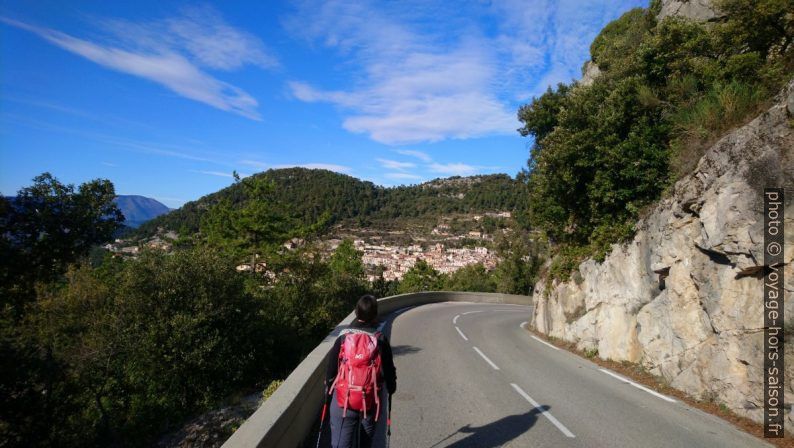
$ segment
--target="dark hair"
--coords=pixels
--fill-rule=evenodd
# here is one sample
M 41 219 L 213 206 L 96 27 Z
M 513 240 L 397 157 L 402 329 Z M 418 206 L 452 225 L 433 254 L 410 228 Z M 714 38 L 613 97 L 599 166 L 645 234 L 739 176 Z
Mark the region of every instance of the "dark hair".
M 361 297 L 356 304 L 355 313 L 358 320 L 369 323 L 374 323 L 378 315 L 377 306 L 377 302 L 374 296 L 368 294 Z

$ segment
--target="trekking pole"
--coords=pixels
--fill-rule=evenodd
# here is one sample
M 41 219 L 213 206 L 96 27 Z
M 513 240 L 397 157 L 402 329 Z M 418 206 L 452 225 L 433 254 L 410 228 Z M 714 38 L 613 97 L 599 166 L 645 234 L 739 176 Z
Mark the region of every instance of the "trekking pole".
M 389 448 L 390 444 L 391 426 L 391 414 L 392 396 L 390 393 L 388 396 L 388 404 L 387 425 L 387 431 L 386 448 Z
M 323 424 L 325 419 L 328 403 L 327 395 L 328 389 L 326 386 L 323 399 L 323 407 L 321 415 L 320 427 L 318 433 L 316 448 L 319 448 L 322 434 Z

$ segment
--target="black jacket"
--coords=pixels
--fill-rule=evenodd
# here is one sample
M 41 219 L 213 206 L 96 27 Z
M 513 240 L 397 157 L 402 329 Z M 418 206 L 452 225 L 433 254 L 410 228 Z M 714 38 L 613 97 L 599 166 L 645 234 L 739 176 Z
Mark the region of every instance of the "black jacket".
M 394 394 L 396 390 L 396 369 L 394 365 L 391 347 L 387 337 L 381 333 L 378 339 L 378 347 L 380 351 L 381 360 L 381 364 L 384 380 L 389 394 Z M 325 386 L 331 385 L 334 381 L 338 372 L 338 363 L 339 353 L 344 335 L 340 335 L 336 340 L 329 356 Z M 357 320 L 350 325 L 350 328 L 358 329 L 373 332 L 377 331 L 376 327 Z

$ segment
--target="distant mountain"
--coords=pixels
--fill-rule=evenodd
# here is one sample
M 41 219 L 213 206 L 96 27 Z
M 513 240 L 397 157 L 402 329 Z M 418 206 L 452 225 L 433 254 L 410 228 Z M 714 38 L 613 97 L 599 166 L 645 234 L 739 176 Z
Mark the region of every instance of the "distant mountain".
M 331 216 L 331 224 L 350 222 L 369 227 L 387 228 L 394 225 L 396 219 L 432 220 L 442 215 L 457 213 L 478 213 L 502 211 L 518 212 L 525 209 L 526 187 L 524 183 L 505 174 L 484 175 L 438 179 L 418 185 L 386 188 L 346 175 L 320 169 L 288 168 L 270 170 L 253 176 L 263 176 L 275 183 L 274 202 L 307 223 L 315 222 L 326 210 Z M 141 226 L 136 233 L 140 236 L 147 236 L 155 233 L 159 226 L 170 230 L 194 232 L 199 229 L 202 215 L 213 205 L 224 199 L 229 199 L 233 203 L 241 203 L 244 197 L 241 185 L 236 184 L 191 202 L 172 212 L 154 219 Z
M 132 228 L 136 228 L 148 221 L 171 211 L 172 210 L 157 200 L 137 195 L 120 195 L 116 197 L 115 201 L 125 218 L 124 225 Z

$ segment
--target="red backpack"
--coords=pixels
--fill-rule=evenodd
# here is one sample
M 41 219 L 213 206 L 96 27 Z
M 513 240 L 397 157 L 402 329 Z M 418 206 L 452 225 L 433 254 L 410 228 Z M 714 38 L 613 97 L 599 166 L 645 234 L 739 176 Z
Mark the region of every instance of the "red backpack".
M 333 384 L 329 389 L 329 393 L 336 391 L 338 404 L 343 410 L 343 419 L 348 408 L 363 412 L 363 417 L 367 417 L 368 409 L 375 407 L 375 421 L 377 421 L 380 403 L 379 394 L 382 381 L 380 351 L 377 342 L 380 332 L 370 333 L 362 330 L 346 329 L 340 334 L 345 336 L 339 351 L 338 372 Z

